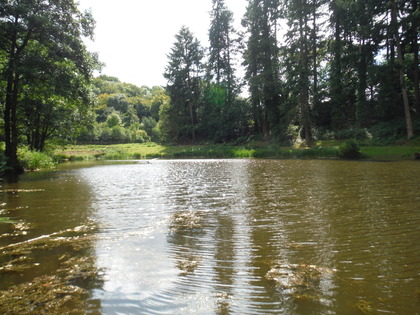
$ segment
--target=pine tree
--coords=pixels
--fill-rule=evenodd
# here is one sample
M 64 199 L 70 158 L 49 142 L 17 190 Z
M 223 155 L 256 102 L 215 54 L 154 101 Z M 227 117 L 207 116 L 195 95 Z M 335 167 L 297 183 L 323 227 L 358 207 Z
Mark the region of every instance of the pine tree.
M 317 78 L 316 66 L 318 62 L 314 61 L 311 65 L 310 58 L 312 53 L 314 58 L 316 58 L 316 46 L 313 42 L 313 38 L 316 38 L 316 25 L 311 31 L 310 24 L 310 20 L 316 16 L 316 0 L 289 0 L 284 3 L 284 9 L 285 15 L 289 28 L 287 35 L 287 44 L 289 48 L 285 49 L 286 55 L 284 56 L 287 61 L 289 69 L 295 74 L 297 85 L 296 92 L 298 96 L 297 100 L 300 108 L 301 124 L 303 128 L 305 142 L 309 145 L 312 141 L 312 137 L 310 113 L 311 75 L 313 75 L 313 82 L 316 82 Z M 317 86 L 313 85 L 314 89 Z
M 242 23 L 247 27 L 249 36 L 244 54 L 244 63 L 246 67 L 246 78 L 248 81 L 252 104 L 256 131 L 262 133 L 266 138 L 269 137 L 276 122 L 276 113 L 279 103 L 279 86 L 278 63 L 277 29 L 278 7 L 278 1 L 262 0 L 250 0 L 248 6 L 246 15 Z
M 196 139 L 196 130 L 198 121 L 197 116 L 201 90 L 200 86 L 203 73 L 203 64 L 202 66 L 203 51 L 199 42 L 187 27 L 183 26 L 177 35 L 175 36 L 176 40 L 168 56 L 169 62 L 165 70 L 164 77 L 168 80 L 167 91 L 171 99 L 171 105 L 167 110 L 172 114 L 164 116 L 172 122 L 163 122 L 162 125 L 171 127 L 166 132 L 172 139 L 181 140 L 190 140 L 194 142 Z
M 208 72 L 211 79 L 216 83 L 226 87 L 228 103 L 232 102 L 237 90 L 235 79 L 233 63 L 234 49 L 234 39 L 233 41 L 234 30 L 232 25 L 233 21 L 233 13 L 227 9 L 224 0 L 213 0 L 213 9 L 211 13 L 211 23 L 209 31 L 209 40 L 210 44 L 209 51 Z
M 410 139 L 414 137 L 414 133 L 411 115 L 408 94 L 405 81 L 405 75 L 403 65 L 404 64 L 402 47 L 400 35 L 398 29 L 398 23 L 399 25 L 398 16 L 398 12 L 399 12 L 396 0 L 391 0 L 391 23 L 393 31 L 394 39 L 396 44 L 397 50 L 397 58 L 398 68 L 401 90 L 403 101 L 405 117 L 407 134 L 407 139 Z

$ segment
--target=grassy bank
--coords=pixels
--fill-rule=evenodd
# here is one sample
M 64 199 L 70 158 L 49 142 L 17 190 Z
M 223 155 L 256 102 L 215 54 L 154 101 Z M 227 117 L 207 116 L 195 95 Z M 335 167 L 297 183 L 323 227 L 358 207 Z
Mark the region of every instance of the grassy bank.
M 129 159 L 147 159 L 158 158 L 171 159 L 194 158 L 318 158 L 329 158 L 336 157 L 337 148 L 333 147 L 317 147 L 301 149 L 295 148 L 289 148 L 274 146 L 241 146 L 219 145 L 170 146 L 166 146 L 150 143 L 148 144 L 127 144 L 105 145 L 80 145 L 69 146 L 62 150 L 57 150 L 55 154 L 58 159 L 65 160 L 75 160 L 98 159 L 114 160 Z
M 262 143 L 253 143 L 240 146 L 226 145 L 200 145 L 166 146 L 153 143 L 136 144 L 94 145 L 69 145 L 64 148 L 58 148 L 47 153 L 32 152 L 25 148 L 19 149 L 18 156 L 25 170 L 33 170 L 52 167 L 60 162 L 67 161 L 100 160 L 123 160 L 160 158 L 165 159 L 175 159 L 202 158 L 206 159 L 231 158 L 264 158 L 287 159 L 302 159 L 306 158 L 313 159 L 319 158 L 324 159 L 346 157 L 342 155 L 344 146 L 352 141 L 326 141 L 317 143 L 311 147 L 284 147 Z M 420 153 L 420 137 L 415 140 L 401 144 L 384 146 L 361 145 L 357 155 L 365 159 L 378 160 L 409 160 L 414 159 L 415 153 Z M 4 172 L 6 163 L 4 155 L 0 154 L 0 175 Z
M 339 147 L 343 143 L 337 142 L 332 143 L 319 143 L 315 146 L 309 148 L 305 147 L 282 147 L 274 145 L 258 144 L 250 144 L 242 146 L 218 145 L 171 146 L 165 146 L 153 143 L 141 144 L 90 145 L 74 145 L 55 151 L 56 160 L 78 160 L 101 159 L 111 160 L 134 159 L 145 159 L 160 158 L 169 159 L 192 158 L 336 158 Z M 360 151 L 365 158 L 380 159 L 414 159 L 414 152 L 420 152 L 420 145 L 412 145 L 378 146 L 361 146 Z

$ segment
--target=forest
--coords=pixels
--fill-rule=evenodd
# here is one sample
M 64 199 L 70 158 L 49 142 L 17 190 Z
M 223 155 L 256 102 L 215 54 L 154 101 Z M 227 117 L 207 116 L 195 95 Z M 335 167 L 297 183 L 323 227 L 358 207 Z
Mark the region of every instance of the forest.
M 174 144 L 221 143 L 238 144 L 251 141 L 263 141 L 285 145 L 301 142 L 309 146 L 316 140 L 347 139 L 369 140 L 378 143 L 391 143 L 403 139 L 413 139 L 420 131 L 419 51 L 419 0 L 249 0 L 244 17 L 235 17 L 223 0 L 212 0 L 207 48 L 202 45 L 186 25 L 175 34 L 171 50 L 167 53 L 168 61 L 163 75 L 168 84 L 162 87 L 136 86 L 105 75 L 93 76 L 103 66 L 97 55 L 88 51 L 82 39 L 94 37 L 95 18 L 88 12 L 80 12 L 76 1 L 27 0 L 15 1 L 7 0 L 0 3 L 0 138 L 1 160 L 7 162 L 9 169 L 20 170 L 18 151 L 22 146 L 32 151 L 45 151 L 50 146 L 67 143 L 92 144 L 140 142 L 150 141 Z M 233 18 L 241 19 L 243 28 L 237 31 L 233 26 Z

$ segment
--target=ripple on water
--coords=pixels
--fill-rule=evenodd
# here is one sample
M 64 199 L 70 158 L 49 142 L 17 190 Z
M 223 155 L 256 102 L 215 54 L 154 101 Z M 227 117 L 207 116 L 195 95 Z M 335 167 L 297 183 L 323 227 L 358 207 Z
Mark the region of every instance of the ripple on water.
M 410 301 L 408 296 L 413 296 L 418 278 L 416 268 L 420 260 L 420 209 L 417 201 L 420 184 L 414 180 L 407 181 L 404 165 L 334 161 L 286 161 L 240 160 L 192 161 L 154 161 L 150 164 L 108 166 L 83 170 L 86 179 L 94 187 L 96 216 L 103 226 L 96 247 L 99 266 L 106 269 L 107 280 L 102 291 L 98 293 L 105 313 L 139 311 L 146 313 L 220 313 L 251 314 L 284 313 L 337 313 L 350 314 L 356 312 L 358 300 L 366 300 L 378 309 L 394 312 L 409 310 L 415 301 Z M 400 193 L 394 194 L 399 187 L 401 180 L 407 189 Z M 384 174 L 393 171 L 392 180 Z M 410 171 L 419 174 L 418 167 Z

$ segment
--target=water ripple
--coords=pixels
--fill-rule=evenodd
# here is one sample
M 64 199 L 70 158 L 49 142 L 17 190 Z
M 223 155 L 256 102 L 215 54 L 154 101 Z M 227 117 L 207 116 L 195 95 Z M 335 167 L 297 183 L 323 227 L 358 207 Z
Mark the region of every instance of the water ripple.
M 187 314 L 249 314 L 294 313 L 298 314 L 335 313 L 351 314 L 357 311 L 356 303 L 365 299 L 379 309 L 390 312 L 405 310 L 420 278 L 417 268 L 420 261 L 420 211 L 418 194 L 420 184 L 413 179 L 413 172 L 420 174 L 419 167 L 407 171 L 404 165 L 380 163 L 356 163 L 336 161 L 285 161 L 239 160 L 192 161 L 154 161 L 150 164 L 108 166 L 83 170 L 85 178 L 94 187 L 96 216 L 103 227 L 96 248 L 99 266 L 107 270 L 107 280 L 100 296 L 104 313 Z M 402 181 L 407 188 L 396 194 L 395 190 Z M 270 277 L 276 270 L 280 273 L 278 277 Z M 388 172 L 394 172 L 392 179 L 388 176 Z

